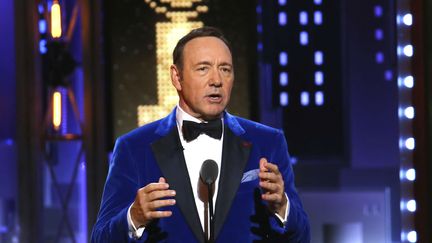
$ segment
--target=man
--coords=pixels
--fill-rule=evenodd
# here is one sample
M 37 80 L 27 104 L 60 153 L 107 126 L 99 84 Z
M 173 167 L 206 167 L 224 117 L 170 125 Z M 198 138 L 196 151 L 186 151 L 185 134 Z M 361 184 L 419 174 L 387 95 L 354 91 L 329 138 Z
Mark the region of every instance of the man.
M 214 238 L 216 242 L 310 242 L 310 236 L 308 220 L 295 189 L 292 169 L 289 160 L 285 138 L 281 131 L 230 114 L 224 111 L 229 101 L 234 78 L 234 71 L 229 43 L 216 28 L 204 27 L 192 31 L 178 42 L 173 53 L 174 64 L 170 68 L 172 84 L 178 90 L 179 102 L 176 108 L 167 117 L 134 130 L 118 139 L 116 143 L 104 191 L 100 212 L 92 233 L 92 242 L 205 242 L 208 238 L 208 217 L 206 213 L 205 202 L 199 192 L 200 186 L 199 171 L 203 162 L 208 159 L 216 161 L 220 170 L 215 186 L 213 198 L 215 202 L 214 221 Z

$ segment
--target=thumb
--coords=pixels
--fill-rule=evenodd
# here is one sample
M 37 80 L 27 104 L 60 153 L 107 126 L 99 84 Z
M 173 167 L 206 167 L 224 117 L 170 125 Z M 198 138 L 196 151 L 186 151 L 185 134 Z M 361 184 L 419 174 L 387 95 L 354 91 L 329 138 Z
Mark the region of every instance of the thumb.
M 158 182 L 161 183 L 166 183 L 166 181 L 164 177 L 160 177 Z
M 260 171 L 264 172 L 268 170 L 267 169 L 265 166 L 268 162 L 267 159 L 263 157 L 264 158 L 261 158 L 259 162 L 260 166 Z

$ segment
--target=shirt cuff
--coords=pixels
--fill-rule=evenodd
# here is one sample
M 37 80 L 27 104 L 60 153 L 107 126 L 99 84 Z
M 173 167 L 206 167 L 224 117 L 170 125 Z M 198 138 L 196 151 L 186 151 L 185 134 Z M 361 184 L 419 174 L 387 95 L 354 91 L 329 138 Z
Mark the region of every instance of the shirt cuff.
M 145 227 L 144 226 L 137 228 L 136 227 L 133 222 L 131 218 L 130 212 L 132 205 L 133 204 L 131 204 L 128 209 L 127 214 L 127 219 L 129 231 L 128 234 L 130 238 L 137 239 L 141 238 L 145 229 Z
M 290 210 L 290 202 L 288 197 L 286 193 L 285 192 L 285 196 L 287 200 L 287 205 L 285 213 L 285 217 L 283 219 L 279 214 L 275 213 L 275 215 L 281 224 L 284 226 L 286 225 L 288 217 Z

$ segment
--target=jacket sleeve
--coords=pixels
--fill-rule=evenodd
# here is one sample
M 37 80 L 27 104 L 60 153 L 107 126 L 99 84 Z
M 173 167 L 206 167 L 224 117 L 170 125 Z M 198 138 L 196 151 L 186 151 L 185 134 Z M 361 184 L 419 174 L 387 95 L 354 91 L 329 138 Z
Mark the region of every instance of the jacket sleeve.
M 288 197 L 290 204 L 289 214 L 285 225 L 281 225 L 278 219 L 274 216 L 269 220 L 274 232 L 276 232 L 275 238 L 280 239 L 276 242 L 282 241 L 285 242 L 306 243 L 310 242 L 310 229 L 308 217 L 304 210 L 301 202 L 294 185 L 294 173 L 289 158 L 287 144 L 283 132 L 279 130 L 277 137 L 277 141 L 273 159 L 272 162 L 276 163 L 284 179 L 285 191 Z
M 93 228 L 91 240 L 92 243 L 125 242 L 143 242 L 147 237 L 146 231 L 140 239 L 134 239 L 129 236 L 129 229 L 127 219 L 127 212 L 129 207 L 134 200 L 140 184 L 135 161 L 133 159 L 128 148 L 126 141 L 121 138 L 119 138 L 116 143 L 111 161 L 110 162 L 109 170 L 104 189 L 101 205 L 96 223 Z

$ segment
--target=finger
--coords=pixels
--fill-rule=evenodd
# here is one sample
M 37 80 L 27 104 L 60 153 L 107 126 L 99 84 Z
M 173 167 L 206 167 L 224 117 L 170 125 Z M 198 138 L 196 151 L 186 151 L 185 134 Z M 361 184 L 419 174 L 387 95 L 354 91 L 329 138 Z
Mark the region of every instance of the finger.
M 163 207 L 175 205 L 176 202 L 175 199 L 167 199 L 165 200 L 159 200 L 151 201 L 148 206 L 148 207 L 150 210 L 151 211 L 155 211 L 160 208 Z
M 270 202 L 281 203 L 282 201 L 282 196 L 280 194 L 272 193 L 270 194 L 262 194 L 261 196 L 263 200 Z
M 259 184 L 262 189 L 264 189 L 264 191 L 274 193 L 281 193 L 281 185 L 280 185 L 276 183 L 272 183 L 265 181 L 261 181 Z
M 161 183 L 166 183 L 166 181 L 164 177 L 160 177 L 158 182 Z
M 157 182 L 159 183 L 151 183 L 140 189 L 139 191 L 142 191 L 144 193 L 149 193 L 153 191 L 161 190 L 165 190 L 169 188 L 169 184 L 165 183 L 161 183 Z
M 266 169 L 273 172 L 277 174 L 281 174 L 280 173 L 279 169 L 277 165 L 272 163 L 266 163 L 265 165 Z
M 266 158 L 262 157 L 264 158 L 261 158 L 259 162 L 260 170 L 260 171 L 264 172 L 268 170 L 266 168 L 265 165 L 266 164 L 268 163 Z
M 151 220 L 152 219 L 163 218 L 170 217 L 172 215 L 172 211 L 151 211 L 146 213 L 146 217 Z
M 258 175 L 261 181 L 270 181 L 276 183 L 280 181 L 281 180 L 281 176 L 279 175 L 277 175 L 273 172 L 260 172 Z
M 177 193 L 173 190 L 157 190 L 159 191 L 154 191 L 150 193 L 147 194 L 148 198 L 147 202 L 148 201 L 152 201 L 163 198 L 170 197 L 174 197 L 176 194 Z

